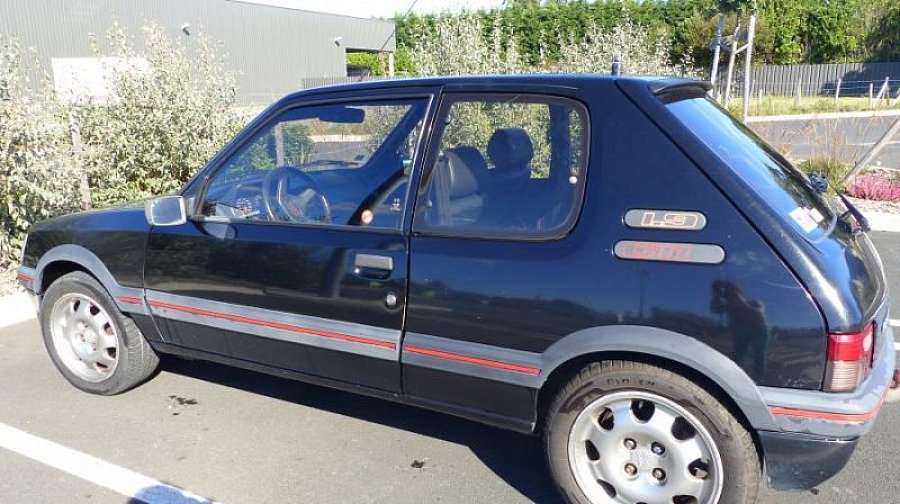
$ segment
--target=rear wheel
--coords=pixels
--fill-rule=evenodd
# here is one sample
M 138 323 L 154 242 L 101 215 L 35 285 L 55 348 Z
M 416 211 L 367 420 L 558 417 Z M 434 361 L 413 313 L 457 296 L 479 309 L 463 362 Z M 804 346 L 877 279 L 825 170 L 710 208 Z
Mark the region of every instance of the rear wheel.
M 146 380 L 158 366 L 159 359 L 132 320 L 121 313 L 103 287 L 91 276 L 83 272 L 73 272 L 60 278 L 49 287 L 42 300 L 41 321 L 44 343 L 56 367 L 68 381 L 81 390 L 95 394 L 112 395 L 128 390 Z
M 747 431 L 727 409 L 710 394 L 686 378 L 662 368 L 630 361 L 607 361 L 587 365 L 559 391 L 550 407 L 544 437 L 549 466 L 560 491 L 569 502 L 582 504 L 633 503 L 700 504 L 728 503 L 745 504 L 756 502 L 760 475 L 758 459 L 752 439 Z

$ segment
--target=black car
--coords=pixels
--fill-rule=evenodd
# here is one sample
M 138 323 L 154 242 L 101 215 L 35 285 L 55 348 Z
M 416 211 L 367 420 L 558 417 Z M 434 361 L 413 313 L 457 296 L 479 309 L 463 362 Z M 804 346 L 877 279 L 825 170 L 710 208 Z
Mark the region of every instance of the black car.
M 839 472 L 874 421 L 896 365 L 885 278 L 862 217 L 800 172 L 707 97 L 708 84 L 684 80 L 625 77 L 541 76 L 443 78 L 377 82 L 309 90 L 288 96 L 264 111 L 176 195 L 156 199 L 143 206 L 96 211 L 52 219 L 32 227 L 18 278 L 37 298 L 45 345 L 58 369 L 76 387 L 95 394 L 118 394 L 149 378 L 162 354 L 206 359 L 438 410 L 525 433 L 543 435 L 549 467 L 562 495 L 572 503 L 754 503 L 761 480 L 778 489 L 808 489 Z

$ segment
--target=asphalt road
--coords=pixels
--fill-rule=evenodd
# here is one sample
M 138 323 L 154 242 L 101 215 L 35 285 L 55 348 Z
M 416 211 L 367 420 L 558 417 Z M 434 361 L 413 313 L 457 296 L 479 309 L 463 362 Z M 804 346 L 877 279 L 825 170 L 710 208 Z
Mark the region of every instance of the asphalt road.
M 855 162 L 875 143 L 900 116 L 882 117 L 785 121 L 758 123 L 752 123 L 751 127 L 770 144 L 787 155 L 791 159 L 809 159 L 815 157 L 826 157 L 840 159 L 846 162 Z M 900 170 L 900 135 L 896 135 L 873 162 L 873 164 Z
M 427 411 L 197 361 L 169 360 L 155 379 L 128 393 L 114 397 L 98 397 L 78 392 L 59 376 L 42 349 L 36 324 L 31 322 L 0 330 L 0 423 L 206 497 L 229 503 L 481 503 L 558 502 L 545 469 L 538 440 Z M 862 440 L 847 470 L 810 493 L 761 493 L 760 503 L 766 503 L 899 502 L 898 461 L 900 457 L 900 403 L 886 403 L 873 431 Z M 138 502 L 0 447 L 0 503 L 75 503 L 121 504 Z M 895 306 L 900 306 L 900 234 L 874 234 L 891 279 Z M 156 499 L 152 502 L 188 503 L 190 499 Z

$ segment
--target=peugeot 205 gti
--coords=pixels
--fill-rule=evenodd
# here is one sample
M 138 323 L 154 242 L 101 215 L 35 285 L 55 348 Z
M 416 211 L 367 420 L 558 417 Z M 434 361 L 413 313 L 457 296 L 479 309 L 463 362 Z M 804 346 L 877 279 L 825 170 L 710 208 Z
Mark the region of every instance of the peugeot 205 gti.
M 85 392 L 109 395 L 129 390 L 151 376 L 161 354 L 206 359 L 433 409 L 544 438 L 548 468 L 564 498 L 573 503 L 753 503 L 762 482 L 778 489 L 808 489 L 839 472 L 874 421 L 896 367 L 885 278 L 862 216 L 817 180 L 808 178 L 708 98 L 706 83 L 632 77 L 544 76 L 440 78 L 366 83 L 304 91 L 286 97 L 267 109 L 189 181 L 180 193 L 135 206 L 70 215 L 38 223 L 30 230 L 18 277 L 38 303 L 45 347 L 62 376 Z

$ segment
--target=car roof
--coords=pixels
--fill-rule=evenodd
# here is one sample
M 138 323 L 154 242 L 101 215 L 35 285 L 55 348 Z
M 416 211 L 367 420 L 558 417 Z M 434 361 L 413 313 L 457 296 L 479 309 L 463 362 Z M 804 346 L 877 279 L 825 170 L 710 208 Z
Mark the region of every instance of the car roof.
M 277 101 L 286 101 L 305 96 L 344 91 L 360 91 L 422 87 L 437 87 L 462 84 L 476 85 L 495 84 L 523 84 L 554 85 L 575 88 L 582 88 L 592 83 L 601 82 L 630 81 L 647 83 L 652 92 L 673 87 L 703 85 L 702 81 L 673 77 L 633 75 L 617 76 L 606 74 L 512 74 L 498 75 L 447 76 L 406 78 L 371 80 L 312 88 L 292 93 Z

